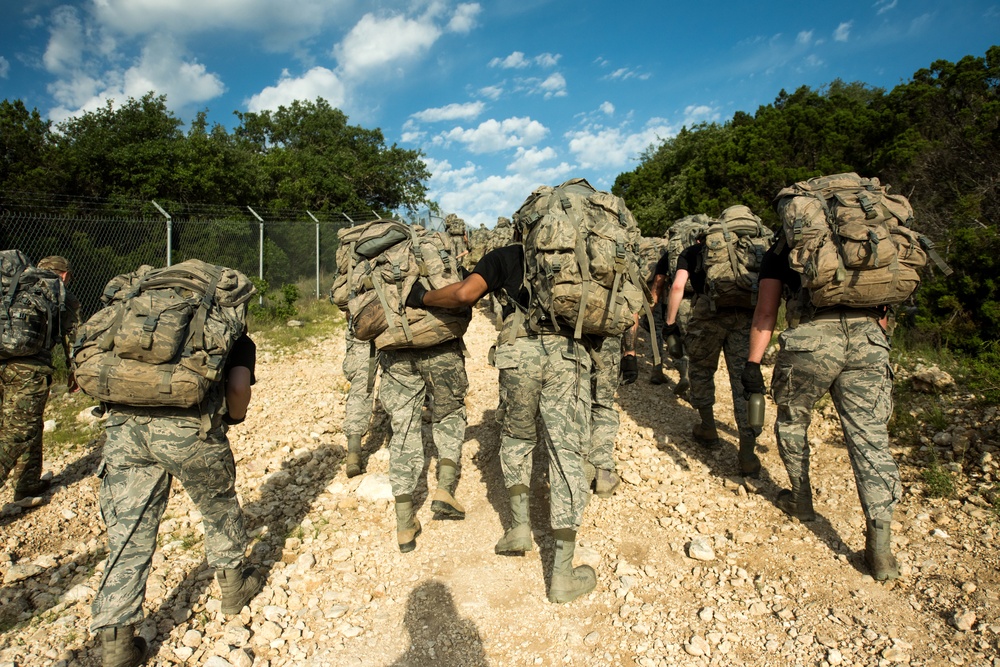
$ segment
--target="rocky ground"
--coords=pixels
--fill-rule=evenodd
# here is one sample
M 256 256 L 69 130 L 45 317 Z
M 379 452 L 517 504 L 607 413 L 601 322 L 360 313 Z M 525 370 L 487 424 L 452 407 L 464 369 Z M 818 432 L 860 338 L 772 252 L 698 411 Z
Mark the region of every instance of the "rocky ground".
M 342 332 L 335 329 L 289 352 L 261 342 L 254 399 L 246 422 L 229 431 L 239 470 L 238 489 L 253 531 L 252 558 L 268 571 L 268 586 L 239 617 L 220 615 L 217 587 L 204 560 L 201 519 L 184 492 L 176 487 L 163 521 L 140 631 L 152 644 L 151 665 L 263 666 L 422 665 L 989 665 L 1000 666 L 1000 581 L 996 512 L 984 490 L 997 482 L 997 411 L 951 414 L 912 446 L 896 448 L 907 490 L 893 526 L 903 577 L 879 585 L 865 574 L 863 521 L 845 448 L 830 404 L 820 404 L 811 433 L 818 522 L 804 524 L 788 518 L 772 504 L 786 478 L 768 426 L 760 441 L 764 470 L 757 480 L 738 478 L 728 385 L 720 371 L 718 416 L 728 445 L 713 453 L 697 447 L 688 435 L 697 415 L 669 386 L 648 384 L 650 362 L 644 358 L 639 382 L 619 390 L 622 424 L 616 448 L 624 483 L 611 499 L 592 499 L 580 530 L 577 561 L 591 563 L 599 573 L 596 591 L 568 605 L 551 605 L 544 594 L 551 561 L 543 467 L 531 502 L 537 549 L 523 558 L 495 557 L 493 547 L 509 518 L 499 469 L 496 372 L 485 361 L 496 332 L 478 312 L 465 339 L 469 349 L 468 427 L 458 497 L 468 507 L 465 521 L 433 521 L 425 485 L 417 492 L 424 531 L 413 554 L 398 553 L 388 486 L 385 415 L 378 415 L 365 445 L 367 473 L 349 481 L 344 474 Z M 45 461 L 55 476 L 55 487 L 38 503 L 13 504 L 9 487 L 0 493 L 0 666 L 100 665 L 100 653 L 88 631 L 90 605 L 107 553 L 93 473 L 100 458 L 100 426 L 60 425 L 78 431 L 77 443 Z M 928 498 L 920 464 L 932 450 L 965 481 L 950 500 Z M 50 402 L 59 414 L 75 414 L 90 405 L 84 397 L 61 394 Z M 429 456 L 428 475 L 434 479 L 434 456 Z

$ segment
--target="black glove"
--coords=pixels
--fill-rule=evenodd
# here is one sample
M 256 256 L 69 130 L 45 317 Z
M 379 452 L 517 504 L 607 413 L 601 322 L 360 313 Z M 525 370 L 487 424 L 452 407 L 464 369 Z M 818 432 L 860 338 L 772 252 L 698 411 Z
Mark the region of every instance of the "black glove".
M 650 332 L 650 325 L 648 317 L 640 316 L 639 319 L 639 325 L 645 332 Z
M 633 355 L 624 355 L 621 360 L 621 369 L 620 374 L 622 384 L 628 385 L 637 381 L 638 377 L 637 357 Z
M 679 326 L 676 322 L 672 324 L 664 324 L 661 333 L 664 340 L 671 335 L 681 337 L 681 332 Z
M 760 363 L 747 361 L 741 376 L 741 380 L 744 390 L 743 394 L 745 399 L 749 399 L 750 395 L 755 394 L 764 394 L 766 391 L 763 376 L 762 376 Z
M 406 299 L 405 304 L 407 307 L 416 308 L 424 308 L 423 300 L 427 290 L 419 281 L 414 283 Z
M 230 416 L 228 412 L 222 416 L 222 422 L 227 425 L 232 426 L 239 424 L 245 421 L 245 416 L 241 418 L 237 419 Z

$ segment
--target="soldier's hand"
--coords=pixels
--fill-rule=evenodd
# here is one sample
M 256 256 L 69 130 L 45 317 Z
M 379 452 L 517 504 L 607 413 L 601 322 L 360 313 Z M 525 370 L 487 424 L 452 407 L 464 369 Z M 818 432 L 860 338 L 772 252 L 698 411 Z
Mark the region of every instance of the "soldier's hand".
M 664 340 L 671 335 L 680 337 L 681 333 L 679 327 L 679 326 L 676 322 L 672 324 L 664 324 L 661 333 Z
M 750 395 L 755 394 L 764 394 L 766 391 L 761 369 L 760 363 L 747 361 L 741 376 L 741 381 L 744 389 L 743 393 L 744 399 L 749 399 Z
M 67 377 L 67 389 L 68 393 L 74 393 L 80 391 L 80 388 L 76 380 L 75 375 L 71 370 Z
M 412 308 L 423 308 L 423 298 L 427 291 L 425 287 L 419 282 L 415 282 L 406 298 L 405 305 Z
M 638 378 L 638 372 L 637 359 L 635 355 L 624 355 L 621 360 L 621 372 L 620 370 L 621 383 L 626 385 L 636 382 Z

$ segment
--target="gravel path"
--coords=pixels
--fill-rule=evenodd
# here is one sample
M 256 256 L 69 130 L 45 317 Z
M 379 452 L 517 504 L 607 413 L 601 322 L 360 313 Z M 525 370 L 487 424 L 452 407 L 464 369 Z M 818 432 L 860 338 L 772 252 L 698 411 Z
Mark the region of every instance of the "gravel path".
M 579 534 L 577 561 L 592 564 L 599 574 L 596 591 L 568 605 L 550 605 L 544 596 L 551 560 L 544 467 L 538 464 L 531 510 L 538 549 L 523 558 L 494 556 L 493 547 L 509 517 L 498 459 L 497 374 L 485 361 L 496 330 L 478 310 L 468 333 L 469 423 L 457 496 L 468 508 L 465 521 L 432 521 L 425 484 L 415 498 L 424 530 L 415 553 L 399 554 L 387 481 L 386 417 L 379 414 L 365 443 L 366 475 L 349 480 L 344 475 L 342 328 L 289 353 L 260 344 L 258 380 L 247 421 L 229 432 L 238 463 L 238 489 L 253 531 L 252 557 L 268 569 L 268 585 L 243 615 L 227 619 L 219 613 L 216 585 L 204 560 L 200 517 L 178 486 L 167 509 L 146 597 L 147 620 L 140 630 L 154 647 L 150 665 L 264 666 L 513 665 L 1000 665 L 1000 593 L 995 514 L 978 496 L 948 501 L 924 498 L 917 469 L 903 463 L 906 493 L 893 531 L 904 577 L 879 585 L 863 572 L 863 522 L 851 471 L 831 406 L 821 405 L 812 432 L 818 522 L 806 525 L 788 518 L 771 503 L 786 478 L 768 426 L 761 440 L 764 471 L 758 481 L 738 478 L 728 383 L 719 371 L 717 415 L 727 444 L 714 454 L 697 447 L 688 434 L 697 414 L 665 386 L 649 385 L 649 360 L 641 360 L 639 382 L 619 390 L 622 424 L 616 448 L 624 483 L 611 499 L 592 498 Z M 99 651 L 88 634 L 89 606 L 107 554 L 93 474 L 100 456 L 99 428 L 80 426 L 82 443 L 45 463 L 57 475 L 55 488 L 37 508 L 13 505 L 9 487 L 0 494 L 0 667 L 100 665 Z M 65 395 L 52 399 L 85 408 L 85 398 Z M 435 456 L 429 456 L 428 477 L 434 479 Z

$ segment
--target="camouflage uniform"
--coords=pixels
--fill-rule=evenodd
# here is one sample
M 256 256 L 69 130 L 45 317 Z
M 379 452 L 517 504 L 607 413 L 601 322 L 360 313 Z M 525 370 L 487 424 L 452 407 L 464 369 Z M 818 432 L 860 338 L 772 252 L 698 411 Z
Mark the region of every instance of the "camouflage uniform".
M 781 347 L 773 371 L 772 394 L 777 406 L 775 430 L 779 451 L 790 479 L 800 482 L 802 489 L 809 489 L 809 461 L 810 449 L 807 433 L 813 407 L 823 394 L 829 391 L 840 417 L 864 514 L 870 520 L 891 521 L 894 508 L 901 498 L 900 474 L 889 449 L 887 423 L 892 411 L 892 373 L 889 361 L 890 342 L 874 316 L 854 314 L 841 310 L 815 317 L 783 332 L 779 338 Z
M 708 297 L 696 295 L 684 340 L 690 364 L 690 404 L 697 409 L 709 408 L 715 404 L 716 390 L 714 380 L 720 352 L 724 354 L 730 382 L 735 415 L 741 444 L 753 442 L 757 434 L 754 428 L 749 425 L 747 406 L 747 401 L 743 396 L 741 377 L 749 352 L 749 337 L 753 311 L 739 308 L 719 308 L 714 314 L 711 310 L 711 303 Z
M 369 365 L 371 357 L 371 342 L 357 340 L 349 329 L 346 335 L 345 355 L 342 367 L 344 375 L 350 384 L 345 405 L 345 417 L 343 429 L 344 436 L 363 435 L 368 431 L 372 414 L 372 394 L 368 388 Z
M 235 461 L 223 426 L 214 427 L 203 441 L 198 435 L 203 423 L 195 410 L 129 408 L 116 405 L 107 419 L 104 458 L 99 468 L 101 514 L 108 528 L 109 554 L 107 564 L 92 606 L 92 632 L 108 627 L 135 625 L 143 619 L 142 606 L 160 521 L 168 500 L 172 477 L 178 477 L 204 519 L 206 562 L 216 569 L 240 568 L 243 564 L 247 540 L 243 515 L 235 491 Z
M 553 449 L 549 457 L 550 521 L 553 530 L 567 529 L 577 531 L 588 499 L 583 467 L 584 455 L 590 444 L 590 356 L 582 343 L 566 336 L 555 334 L 516 337 L 511 343 L 498 343 L 495 358 L 504 404 L 504 414 L 501 432 L 501 464 L 506 488 L 530 488 L 531 456 L 536 444 L 536 415 L 540 416 L 546 436 L 542 439 Z
M 25 360 L 10 360 L 0 363 L 0 447 L 0 487 L 4 484 L 20 459 L 23 465 L 19 474 L 15 493 L 26 492 L 39 483 L 42 470 L 42 444 L 44 411 L 49 394 L 53 368 L 47 364 Z
M 451 341 L 427 348 L 413 349 L 383 350 L 379 353 L 382 376 L 379 397 L 391 419 L 392 434 L 389 447 L 390 455 L 389 475 L 393 493 L 397 497 L 412 494 L 423 470 L 425 458 L 421 430 L 421 410 L 428 395 L 431 403 L 433 440 L 438 452 L 439 461 L 446 459 L 456 464 L 460 462 L 467 420 L 464 400 L 468 389 L 465 361 L 460 341 Z
M 15 495 L 29 495 L 39 487 L 43 464 L 43 441 L 44 411 L 49 395 L 53 372 L 51 349 L 33 356 L 0 361 L 0 489 L 20 461 L 22 465 L 16 482 Z M 69 368 L 73 340 L 80 317 L 80 302 L 66 289 L 66 308 L 60 321 L 61 332 L 57 342 L 61 345 Z
M 614 446 L 620 423 L 619 413 L 614 405 L 615 395 L 620 383 L 621 351 L 622 335 L 600 339 L 591 348 L 598 361 L 594 363 L 590 381 L 592 394 L 591 417 L 590 421 L 591 431 L 588 451 L 585 459 L 598 470 L 615 471 Z

